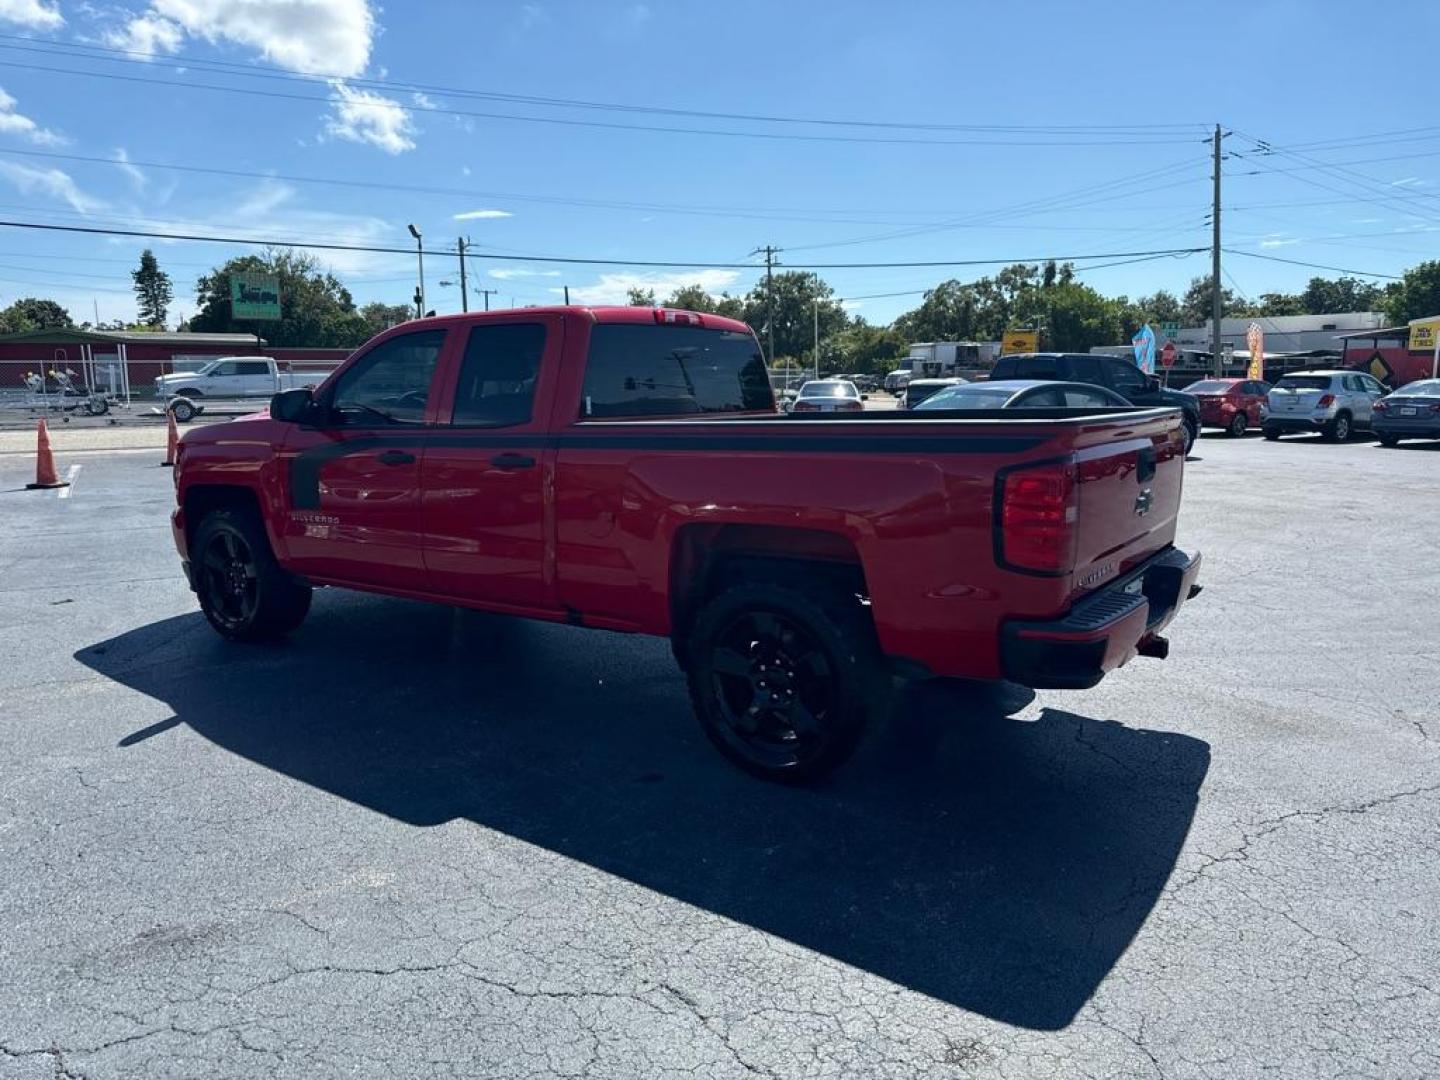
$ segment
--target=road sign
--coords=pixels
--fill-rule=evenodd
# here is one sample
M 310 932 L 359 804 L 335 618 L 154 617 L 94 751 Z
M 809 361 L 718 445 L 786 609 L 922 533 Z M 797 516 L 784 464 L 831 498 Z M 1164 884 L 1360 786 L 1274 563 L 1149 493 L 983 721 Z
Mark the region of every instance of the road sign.
M 1167 321 L 1159 323 L 1159 338 L 1163 341 L 1178 341 L 1180 329 L 1180 323 L 1177 321 Z
M 1160 360 L 1162 365 L 1167 369 L 1173 367 L 1177 357 L 1178 351 L 1173 340 L 1167 340 L 1160 351 Z
M 272 274 L 245 272 L 231 272 L 230 279 L 232 318 L 238 320 L 252 320 L 273 321 L 281 319 L 280 288 L 278 276 Z
M 1038 329 L 1012 329 L 1004 332 L 1002 340 L 1002 354 L 1029 353 L 1038 351 Z

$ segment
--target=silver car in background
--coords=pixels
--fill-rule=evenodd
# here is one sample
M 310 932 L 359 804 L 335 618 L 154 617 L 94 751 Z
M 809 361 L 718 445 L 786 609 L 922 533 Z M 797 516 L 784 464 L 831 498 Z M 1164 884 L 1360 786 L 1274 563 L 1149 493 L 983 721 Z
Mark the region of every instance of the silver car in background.
M 1332 370 L 1286 374 L 1271 388 L 1267 396 L 1268 413 L 1262 423 L 1265 439 L 1277 441 L 1283 434 L 1301 431 L 1320 432 L 1327 441 L 1345 442 L 1356 429 L 1369 429 L 1372 424 L 1374 403 L 1386 394 L 1386 388 L 1371 376 L 1361 372 Z

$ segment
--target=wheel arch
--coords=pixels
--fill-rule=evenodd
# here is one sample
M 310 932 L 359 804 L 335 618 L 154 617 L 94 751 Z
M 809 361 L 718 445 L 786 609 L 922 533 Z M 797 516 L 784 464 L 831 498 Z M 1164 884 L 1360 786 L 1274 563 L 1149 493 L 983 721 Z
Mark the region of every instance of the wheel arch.
M 862 558 L 853 540 L 839 531 L 784 526 L 708 523 L 694 523 L 680 527 L 672 541 L 668 585 L 671 640 L 678 660 L 685 665 L 685 644 L 696 613 L 708 599 L 729 586 L 744 581 L 781 581 L 793 586 L 797 583 L 869 596 Z

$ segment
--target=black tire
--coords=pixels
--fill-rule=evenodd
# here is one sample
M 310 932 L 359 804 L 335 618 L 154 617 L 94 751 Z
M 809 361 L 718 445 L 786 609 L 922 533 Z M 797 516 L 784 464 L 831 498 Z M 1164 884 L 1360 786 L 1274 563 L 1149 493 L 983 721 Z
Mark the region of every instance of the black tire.
M 885 682 L 869 616 L 854 596 L 823 586 L 810 593 L 782 584 L 742 583 L 717 594 L 697 613 L 685 645 L 691 702 L 707 738 L 736 766 L 761 779 L 795 784 L 812 782 L 827 776 L 853 753 L 872 715 L 880 706 Z
M 1349 414 L 1341 412 L 1322 428 L 1322 436 L 1326 441 L 1335 442 L 1344 442 L 1348 441 L 1353 431 L 1353 426 Z
M 1184 422 L 1184 455 L 1187 459 L 1191 454 L 1199 436 L 1199 429 L 1197 424 L 1193 424 L 1188 418 Z
M 197 412 L 196 407 L 188 397 L 181 396 L 174 399 L 170 406 L 170 410 L 178 423 L 186 423 L 193 419 Z
M 89 416 L 101 416 L 106 414 L 109 409 L 109 403 L 103 396 L 97 395 L 93 395 L 86 401 L 85 410 Z
M 1247 434 L 1248 426 L 1248 415 L 1243 411 L 1238 411 L 1232 418 L 1227 428 L 1227 433 L 1230 437 L 1237 438 L 1242 438 Z
M 1394 448 L 1398 446 L 1400 441 L 1398 436 L 1390 434 L 1382 434 L 1378 436 L 1378 440 L 1381 446 L 1387 448 Z
M 214 629 L 224 637 L 239 641 L 265 641 L 277 639 L 299 626 L 309 612 L 312 590 L 286 573 L 277 563 L 263 528 L 253 513 L 235 509 L 219 509 L 206 514 L 195 530 L 191 550 L 191 574 L 203 613 Z
M 1265 426 L 1263 429 L 1263 435 L 1266 440 L 1271 441 L 1277 441 L 1281 438 L 1282 432 L 1278 427 Z

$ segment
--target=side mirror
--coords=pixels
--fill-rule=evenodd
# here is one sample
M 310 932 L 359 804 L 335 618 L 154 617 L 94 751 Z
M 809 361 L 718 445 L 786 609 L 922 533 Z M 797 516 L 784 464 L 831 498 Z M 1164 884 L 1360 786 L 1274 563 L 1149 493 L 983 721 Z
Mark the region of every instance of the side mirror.
M 859 398 L 863 401 L 868 401 L 869 397 L 868 393 L 862 393 Z
M 1146 390 L 1149 392 L 1155 392 L 1161 389 L 1161 384 L 1159 379 L 1153 375 L 1146 375 Z
M 309 420 L 315 412 L 316 404 L 311 390 L 306 388 L 277 392 L 270 400 L 269 411 L 271 418 L 281 422 L 300 423 Z

